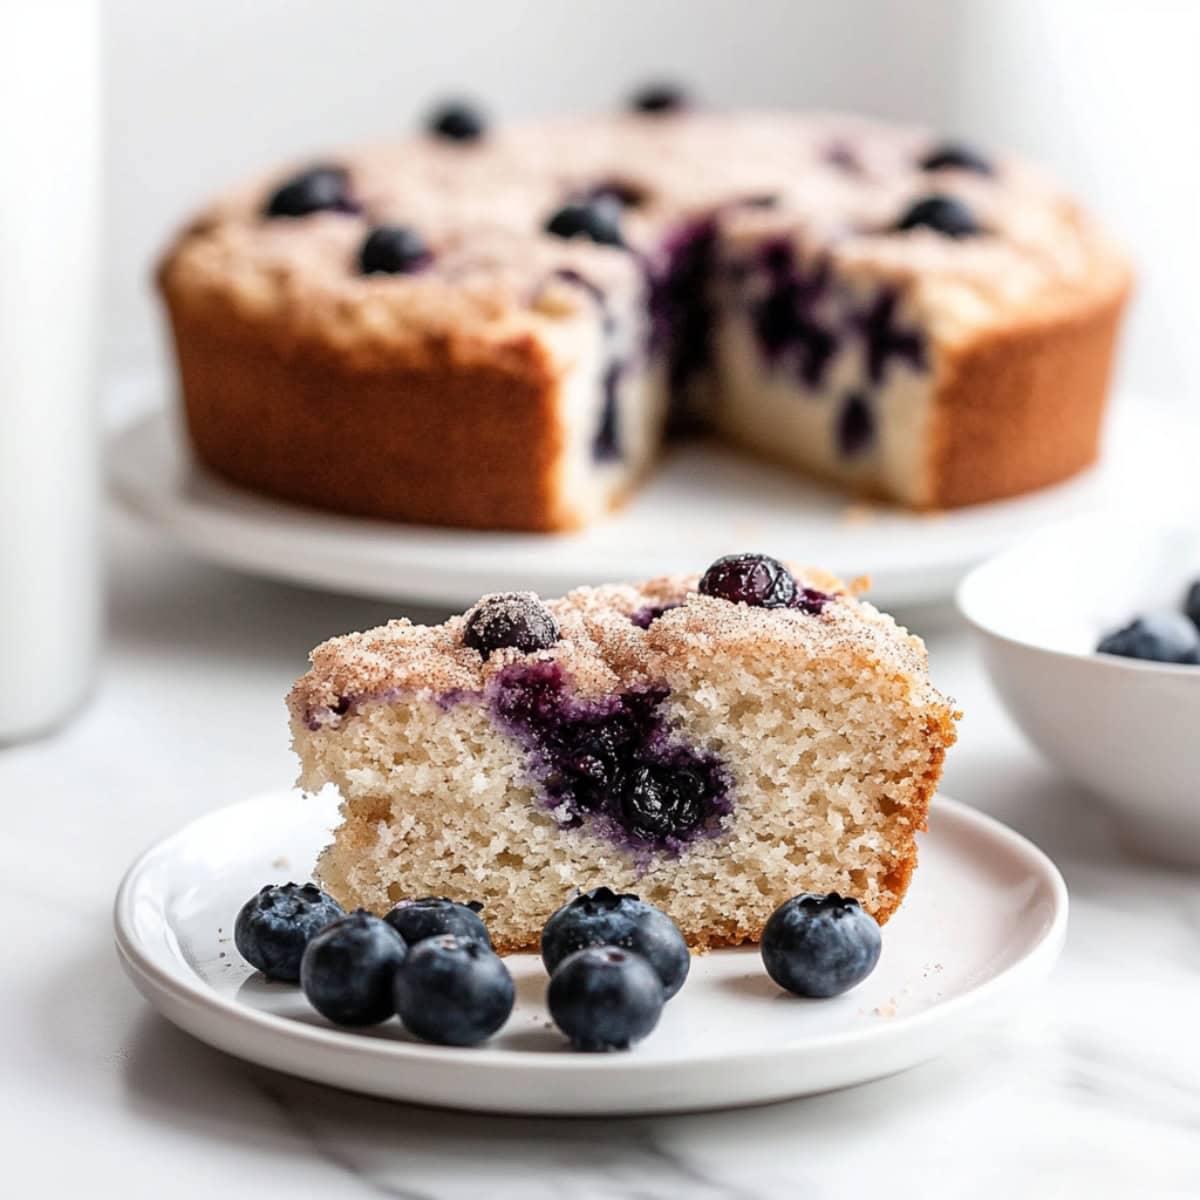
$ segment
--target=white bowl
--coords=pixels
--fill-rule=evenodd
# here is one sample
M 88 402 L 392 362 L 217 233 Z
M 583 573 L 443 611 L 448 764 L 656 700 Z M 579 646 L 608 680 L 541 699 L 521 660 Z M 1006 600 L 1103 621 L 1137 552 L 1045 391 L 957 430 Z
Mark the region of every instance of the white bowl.
M 1123 838 L 1145 853 L 1200 866 L 1200 667 L 1142 662 L 1093 652 L 1100 637 L 1153 607 L 1179 607 L 1189 583 L 1200 577 L 1200 522 L 1190 528 L 1122 525 L 1110 519 L 1091 518 L 1056 527 L 984 563 L 965 578 L 957 591 L 958 607 L 976 634 L 991 679 L 1013 720 L 1045 757 L 1100 798 L 1115 819 Z

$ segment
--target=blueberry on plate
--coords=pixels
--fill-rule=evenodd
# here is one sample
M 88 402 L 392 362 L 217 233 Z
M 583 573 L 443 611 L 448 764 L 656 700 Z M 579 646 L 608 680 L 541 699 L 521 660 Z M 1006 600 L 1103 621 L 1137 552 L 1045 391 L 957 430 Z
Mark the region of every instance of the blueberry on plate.
M 408 952 L 405 940 L 383 920 L 363 910 L 357 910 L 322 930 L 312 939 L 304 953 L 301 965 L 301 985 L 307 999 L 318 1012 L 334 1023 L 349 1026 L 362 1026 L 382 1022 L 394 1014 L 393 981 Z
M 466 1046 L 481 1042 L 497 1031 L 509 1017 L 515 1002 L 515 989 L 511 975 L 501 959 L 491 949 L 475 939 L 444 935 L 418 942 L 394 980 L 394 1004 L 404 1024 L 415 1036 L 438 1044 Z
M 684 90 L 678 86 L 667 82 L 657 82 L 642 87 L 630 98 L 630 107 L 633 111 L 644 114 L 655 115 L 681 111 L 688 107 L 688 98 Z
M 512 647 L 528 653 L 549 648 L 559 639 L 559 630 L 553 616 L 533 592 L 520 593 L 497 593 L 483 597 L 467 614 L 463 637 L 464 644 L 478 651 L 485 660 L 496 650 Z
M 832 893 L 825 895 L 806 893 L 785 901 L 770 917 L 763 932 L 760 950 L 766 970 L 774 982 L 786 990 L 805 997 L 824 998 L 841 994 L 865 979 L 875 967 L 881 951 L 881 934 L 877 922 L 863 910 L 857 901 Z
M 295 218 L 322 211 L 357 212 L 360 208 L 351 195 L 348 173 L 344 167 L 328 164 L 320 164 L 309 168 L 286 181 L 271 194 L 264 209 L 265 216 L 276 218 Z
M 721 557 L 709 567 L 701 578 L 698 589 L 701 594 L 755 607 L 784 608 L 792 605 L 796 592 L 796 582 L 790 571 L 779 561 L 766 555 L 746 553 Z
M 1200 629 L 1200 579 L 1189 586 L 1184 603 L 1184 611 L 1186 616 Z
M 459 142 L 473 142 L 481 139 L 486 131 L 487 123 L 481 112 L 475 106 L 463 101 L 452 101 L 436 109 L 428 118 L 427 129 L 431 135 L 447 140 Z
M 1163 609 L 1140 616 L 1127 625 L 1104 636 L 1097 645 L 1097 652 L 1148 661 L 1181 664 L 1200 664 L 1200 631 L 1189 617 L 1171 610 Z
M 411 900 L 402 900 L 383 918 L 412 946 L 430 938 L 449 934 L 478 941 L 491 950 L 492 944 L 487 929 L 478 914 L 483 906 L 478 900 L 463 904 L 444 897 L 425 897 Z
M 548 987 L 547 1000 L 552 1020 L 579 1051 L 601 1052 L 627 1049 L 650 1033 L 659 1022 L 665 999 L 660 979 L 648 962 L 639 955 L 615 946 L 603 945 L 584 948 L 568 956 L 553 973 Z
M 571 201 L 552 214 L 546 222 L 545 231 L 555 236 L 567 239 L 583 236 L 598 244 L 622 247 L 624 243 L 620 227 L 620 206 L 601 200 Z
M 906 231 L 921 228 L 926 228 L 950 238 L 963 238 L 981 233 L 982 229 L 971 210 L 962 200 L 946 195 L 931 195 L 916 201 L 904 212 L 893 227 L 895 231 Z
M 690 970 L 691 956 L 681 931 L 666 914 L 632 894 L 617 894 L 607 887 L 599 887 L 575 898 L 559 909 L 548 919 L 542 931 L 540 944 L 541 956 L 547 970 L 552 976 L 566 958 L 586 947 L 605 945 L 631 951 L 648 962 L 660 979 L 665 999 L 669 999 L 680 990 Z
M 414 228 L 403 225 L 381 225 L 372 229 L 360 248 L 359 265 L 361 274 L 407 274 L 419 271 L 430 263 L 432 256 L 422 236 Z
M 235 921 L 234 938 L 236 948 L 249 963 L 271 979 L 292 982 L 299 981 L 301 959 L 308 942 L 327 925 L 345 916 L 345 911 L 338 903 L 311 883 L 301 885 L 290 882 L 280 885 L 266 885 L 242 906 Z
M 983 175 L 994 174 L 994 167 L 988 158 L 976 149 L 964 143 L 958 142 L 944 142 L 930 149 L 919 161 L 920 169 L 931 172 L 947 169 L 963 170 Z

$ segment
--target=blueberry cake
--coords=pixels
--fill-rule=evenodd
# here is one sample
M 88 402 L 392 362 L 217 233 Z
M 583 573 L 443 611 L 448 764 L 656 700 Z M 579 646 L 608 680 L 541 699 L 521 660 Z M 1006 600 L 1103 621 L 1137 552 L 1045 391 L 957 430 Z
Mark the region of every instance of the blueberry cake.
M 573 895 L 600 887 L 635 893 L 671 916 L 694 947 L 757 941 L 772 911 L 799 892 L 855 897 L 880 923 L 900 904 L 915 864 L 915 844 L 954 734 L 955 706 L 930 685 L 923 644 L 825 572 L 789 568 L 763 556 L 740 556 L 715 563 L 703 576 L 663 577 L 644 584 L 584 588 L 543 604 L 531 592 L 487 596 L 466 614 L 431 628 L 402 620 L 324 643 L 288 699 L 303 789 L 338 788 L 344 819 L 319 861 L 318 881 L 340 904 L 385 913 L 401 900 L 428 895 L 483 902 L 488 929 L 500 952 L 534 948 L 546 919 Z
M 198 459 L 229 480 L 285 499 L 354 514 L 484 528 L 552 531 L 586 524 L 626 497 L 651 467 L 671 431 L 698 428 L 782 464 L 915 508 L 954 507 L 1019 493 L 1069 477 L 1094 461 L 1117 323 L 1130 280 L 1125 259 L 1074 201 L 1030 166 L 910 129 L 845 116 L 693 112 L 669 89 L 654 89 L 626 114 L 494 128 L 462 105 L 437 113 L 420 136 L 278 171 L 223 198 L 190 224 L 166 254 L 158 276 L 172 324 L 188 428 Z

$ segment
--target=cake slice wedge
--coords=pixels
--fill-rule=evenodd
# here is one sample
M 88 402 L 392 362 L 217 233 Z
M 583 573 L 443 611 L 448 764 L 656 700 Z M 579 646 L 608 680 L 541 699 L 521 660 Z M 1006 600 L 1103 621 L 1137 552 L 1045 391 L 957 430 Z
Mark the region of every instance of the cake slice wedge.
M 576 892 L 601 885 L 637 893 L 672 916 L 694 948 L 756 941 L 775 906 L 803 891 L 836 892 L 855 897 L 882 924 L 901 902 L 916 862 L 916 844 L 954 732 L 955 706 L 930 684 L 923 643 L 819 569 L 787 567 L 762 555 L 721 560 L 704 574 L 577 590 L 544 603 L 530 592 L 486 597 L 468 613 L 431 628 L 404 620 L 325 642 L 288 697 L 304 789 L 338 788 L 344 819 L 317 867 L 320 884 L 345 906 L 384 912 L 401 899 L 431 895 L 483 902 L 490 934 L 502 953 L 535 948 L 544 920 Z

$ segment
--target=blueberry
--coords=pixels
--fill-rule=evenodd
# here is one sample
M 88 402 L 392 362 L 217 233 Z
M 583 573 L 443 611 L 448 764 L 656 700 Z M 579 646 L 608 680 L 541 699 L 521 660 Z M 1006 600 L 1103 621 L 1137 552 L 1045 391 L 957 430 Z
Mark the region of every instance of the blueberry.
M 566 958 L 585 947 L 607 945 L 629 950 L 647 961 L 660 979 L 666 1000 L 672 998 L 683 985 L 691 966 L 691 957 L 681 931 L 666 914 L 632 894 L 617 894 L 607 887 L 600 887 L 575 898 L 559 909 L 549 918 L 542 931 L 540 947 L 543 963 L 552 975 Z
M 593 184 L 586 195 L 591 202 L 607 203 L 618 208 L 635 208 L 645 203 L 647 196 L 645 189 L 628 181 L 615 178 Z
M 310 168 L 283 183 L 269 198 L 264 210 L 267 217 L 300 217 L 321 211 L 336 211 L 352 213 L 359 211 L 359 206 L 350 194 L 348 172 L 342 166 L 322 164 Z
M 433 112 L 428 119 L 427 128 L 430 134 L 445 139 L 458 142 L 473 142 L 482 138 L 486 130 L 486 120 L 478 109 L 468 103 L 460 101 L 453 101 L 442 106 Z
M 875 438 L 875 418 L 866 396 L 859 392 L 852 392 L 846 398 L 837 421 L 836 433 L 839 452 L 847 459 L 858 457 L 869 449 Z
M 834 597 L 815 588 L 805 587 L 798 589 L 792 605 L 793 607 L 810 615 L 819 615 L 823 610 L 825 606 L 833 601 Z
M 424 240 L 416 230 L 404 225 L 383 225 L 375 228 L 369 233 L 360 250 L 359 265 L 362 274 L 382 273 L 391 274 L 413 273 L 428 265 L 432 257 Z
M 342 906 L 311 883 L 302 886 L 289 882 L 282 885 L 266 885 L 241 908 L 236 919 L 234 931 L 235 946 L 245 959 L 271 979 L 293 982 L 299 981 L 302 955 L 308 942 L 327 925 L 345 916 Z
M 303 955 L 300 979 L 306 998 L 318 1012 L 336 1024 L 354 1026 L 377 1024 L 394 1014 L 393 979 L 406 958 L 409 948 L 403 937 L 383 920 L 360 909 L 329 925 L 311 940 Z
M 635 611 L 630 618 L 632 623 L 642 629 L 648 629 L 652 624 L 666 613 L 683 606 L 677 602 L 646 606 Z
M 761 953 L 768 975 L 781 987 L 800 996 L 823 998 L 841 994 L 867 977 L 875 967 L 881 950 L 881 936 L 878 923 L 862 909 L 857 901 L 832 893 L 825 895 L 805 893 L 784 902 L 770 917 L 762 934 Z
M 723 557 L 712 564 L 701 578 L 698 589 L 701 594 L 756 607 L 781 608 L 791 606 L 795 595 L 796 586 L 794 578 L 786 567 L 776 559 L 765 555 L 748 553 Z
M 498 593 L 483 597 L 467 614 L 463 638 L 464 644 L 478 651 L 485 660 L 496 650 L 513 647 L 525 653 L 546 649 L 558 641 L 560 634 L 553 616 L 534 593 Z
M 551 215 L 544 227 L 546 232 L 567 239 L 584 236 L 599 244 L 620 247 L 625 245 L 620 229 L 619 208 L 608 201 L 573 201 L 566 204 Z
M 424 1040 L 449 1045 L 473 1045 L 491 1036 L 505 1023 L 514 1006 L 515 990 L 511 975 L 499 957 L 491 949 L 474 939 L 443 935 L 416 944 L 402 970 L 395 975 L 394 994 L 395 1007 L 408 1030 Z
M 979 234 L 982 230 L 970 208 L 959 199 L 944 195 L 930 195 L 913 203 L 898 220 L 893 227 L 895 231 L 905 231 L 920 228 L 926 228 L 949 237 L 958 238 Z
M 595 1052 L 627 1049 L 650 1033 L 659 1022 L 664 1002 L 664 991 L 659 977 L 643 957 L 609 944 L 581 949 L 565 958 L 553 973 L 548 987 L 547 1000 L 552 1019 L 578 1050 Z
M 937 171 L 945 169 L 957 169 L 989 176 L 994 173 L 994 166 L 984 155 L 971 146 L 957 142 L 946 142 L 932 148 L 919 161 L 919 166 L 926 171 Z
M 490 949 L 492 945 L 487 929 L 478 915 L 483 906 L 477 900 L 464 904 L 442 897 L 426 897 L 420 899 L 400 901 L 384 918 L 411 945 L 435 937 L 450 934 L 479 941 Z
M 654 115 L 677 112 L 689 107 L 686 93 L 679 87 L 670 83 L 660 82 L 645 86 L 637 91 L 630 99 L 630 106 L 633 111 L 644 114 Z
M 1097 652 L 1142 660 L 1182 664 L 1200 664 L 1200 631 L 1189 617 L 1171 610 L 1157 610 L 1137 618 L 1128 625 L 1108 634 L 1101 639 L 1097 647 Z
M 685 836 L 702 824 L 706 816 L 705 794 L 706 782 L 701 774 L 684 766 L 657 764 L 640 764 L 633 769 L 624 785 L 621 803 L 625 826 L 633 836 L 653 840 Z
M 1187 617 L 1200 628 L 1200 579 L 1190 585 L 1185 597 L 1184 606 L 1184 611 Z

